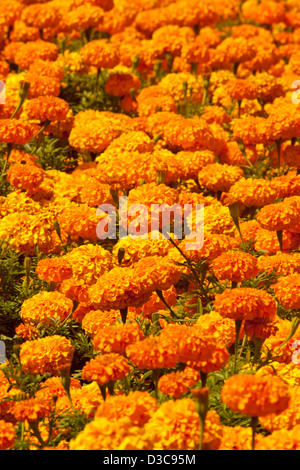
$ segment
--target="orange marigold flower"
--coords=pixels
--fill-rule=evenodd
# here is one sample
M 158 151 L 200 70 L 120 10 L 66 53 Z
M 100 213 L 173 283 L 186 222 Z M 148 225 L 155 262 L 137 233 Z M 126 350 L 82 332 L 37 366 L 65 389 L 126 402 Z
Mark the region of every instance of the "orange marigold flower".
M 237 142 L 233 141 L 228 141 L 230 142 L 226 142 L 219 156 L 220 163 L 224 164 L 233 165 L 247 165 L 247 161 L 244 155 L 239 147 Z M 254 146 L 247 146 L 245 149 L 247 160 L 254 164 L 258 158 L 258 154 Z M 246 180 L 249 181 L 249 179 Z M 245 178 L 240 178 L 243 179 Z
M 29 75 L 37 75 L 41 76 L 52 77 L 59 81 L 63 80 L 65 74 L 64 70 L 63 65 L 62 66 L 58 60 L 54 62 L 50 60 L 36 59 L 29 67 L 28 71 Z
M 141 369 L 155 369 L 176 367 L 178 359 L 177 346 L 169 338 L 165 338 L 154 336 L 149 336 L 141 341 L 136 342 L 126 347 L 126 353 L 131 363 Z
M 243 3 L 241 10 L 243 16 L 245 20 L 250 20 L 256 22 L 263 25 L 276 24 L 284 21 L 286 12 L 284 5 L 272 0 L 262 0 L 259 4 L 254 0 L 248 0 Z
M 27 26 L 35 27 L 39 29 L 50 28 L 55 27 L 60 20 L 61 14 L 59 8 L 53 4 L 39 4 L 32 4 L 24 8 L 22 12 L 21 18 Z
M 214 137 L 211 129 L 205 120 L 197 117 L 192 118 L 182 118 L 171 121 L 165 125 L 163 132 L 163 137 L 169 146 L 176 149 L 192 150 L 193 149 L 205 149 L 212 150 L 214 147 Z
M 234 37 L 228 36 L 230 37 L 225 38 L 217 48 L 217 50 L 223 51 L 226 55 L 228 59 L 231 63 L 239 63 L 247 61 L 252 59 L 255 57 L 256 51 L 255 46 L 248 41 L 248 40 L 243 37 Z
M 261 228 L 259 228 L 256 233 L 254 247 L 256 251 L 265 250 L 270 254 L 275 253 L 281 250 L 276 231 L 272 231 Z M 282 237 L 282 248 L 284 252 L 287 252 L 295 250 L 299 247 L 300 238 L 300 234 L 291 232 L 292 231 L 283 230 Z
M 86 363 L 82 370 L 82 379 L 92 382 L 93 381 L 97 382 L 97 384 L 102 386 L 115 381 L 123 379 L 130 371 L 130 366 L 128 360 L 124 357 L 119 354 L 115 353 L 109 353 L 111 354 L 98 355 L 93 359 Z
M 252 451 L 252 431 L 250 427 L 246 428 L 242 426 L 222 426 L 222 437 L 220 445 L 218 449 L 223 451 L 226 450 L 245 450 Z M 256 449 L 258 444 L 258 440 L 260 439 L 260 435 L 258 433 L 255 437 Z
M 130 419 L 132 426 L 136 426 L 143 427 L 158 409 L 158 404 L 156 399 L 147 392 L 139 391 L 130 391 L 128 395 L 108 396 L 105 401 L 98 408 L 95 414 L 95 418 L 104 417 L 111 421 L 118 421 L 118 419 L 125 417 Z
M 227 289 L 221 294 L 216 294 L 214 304 L 215 310 L 225 317 L 231 318 L 235 320 L 242 319 L 248 320 L 259 319 L 269 319 L 270 321 L 274 320 L 277 310 L 276 300 L 267 292 L 253 288 L 236 288 L 234 289 Z
M 258 259 L 248 253 L 240 251 L 234 250 L 229 250 L 213 260 L 212 265 L 212 269 L 216 277 L 220 280 L 228 280 L 236 282 L 241 282 L 253 278 L 258 274 L 257 260 Z
M 69 31 L 76 30 L 86 30 L 90 28 L 96 28 L 102 22 L 104 15 L 104 11 L 100 6 L 94 5 L 89 2 L 88 1 L 88 5 L 84 4 L 74 8 L 68 11 L 64 19 L 64 23 Z
M 164 402 L 145 425 L 146 433 L 154 444 L 154 450 L 193 450 L 199 446 L 200 438 L 200 421 L 199 416 L 195 408 L 195 404 L 193 400 L 189 398 L 184 398 L 177 400 L 171 400 Z
M 45 173 L 42 168 L 35 164 L 31 164 L 13 163 L 7 171 L 7 181 L 13 186 L 18 189 L 30 190 L 36 187 L 40 186 L 45 177 Z
M 66 119 L 69 111 L 69 107 L 68 103 L 64 100 L 54 96 L 41 96 L 29 100 L 25 103 L 24 110 L 29 120 L 38 120 L 42 122 L 47 121 L 61 121 Z
M 11 448 L 14 444 L 16 437 L 16 431 L 13 424 L 2 419 L 0 421 L 0 450 L 7 450 Z
M 31 41 L 26 43 L 22 43 L 22 46 L 17 49 L 14 58 L 14 63 L 18 65 L 22 70 L 28 70 L 31 64 L 35 62 L 38 59 L 54 61 L 57 59 L 59 50 L 57 45 L 53 43 L 40 40 L 35 41 Z
M 288 407 L 280 413 L 272 413 L 268 415 L 261 417 L 259 421 L 263 428 L 267 430 L 271 433 L 283 429 L 290 430 L 299 425 L 300 424 L 299 405 L 300 402 L 299 387 L 291 387 L 290 394 L 291 392 L 291 397 L 290 402 Z
M 277 252 L 272 256 L 264 255 L 260 256 L 257 260 L 257 265 L 260 272 L 264 272 L 266 271 L 270 273 L 274 270 L 277 274 L 281 274 L 285 276 L 297 273 L 300 273 L 300 253 L 287 253 Z
M 35 271 L 39 278 L 48 282 L 52 282 L 59 283 L 66 279 L 72 277 L 73 272 L 70 264 L 66 257 L 56 257 L 52 258 L 48 258 L 40 259 L 37 264 Z
M 225 366 L 229 359 L 230 355 L 226 347 L 217 345 L 217 346 L 212 355 L 210 359 L 206 361 L 188 361 L 186 365 L 198 371 L 200 371 L 206 374 L 212 372 L 219 370 L 224 366 Z
M 158 112 L 177 112 L 177 106 L 174 98 L 170 95 L 169 91 L 157 85 L 153 85 L 142 89 L 139 93 L 136 99 L 137 103 L 137 109 L 139 117 L 148 117 Z
M 7 143 L 13 143 L 19 145 L 24 145 L 30 141 L 33 137 L 36 132 L 36 127 L 28 123 L 28 122 L 16 119 L 0 119 L 0 141 Z
M 54 291 L 52 292 L 43 291 L 30 298 L 25 300 L 22 305 L 20 312 L 20 315 L 23 321 L 35 324 L 40 322 L 45 323 L 51 322 L 53 319 L 57 319 L 61 321 L 65 320 L 72 311 L 73 304 L 72 300 L 68 298 L 62 293 Z
M 150 439 L 145 433 L 144 429 L 137 426 L 133 426 L 129 418 L 123 417 L 116 421 L 112 421 L 103 417 L 98 417 L 87 424 L 83 430 L 73 439 L 71 441 L 69 446 L 70 450 L 148 450 L 152 448 L 152 443 Z
M 28 95 L 29 99 L 35 98 L 40 96 L 57 97 L 60 93 L 60 82 L 58 79 L 46 76 L 40 76 L 35 73 L 31 73 L 27 75 L 26 79 L 30 84 Z
M 238 201 L 247 206 L 252 206 L 261 207 L 272 203 L 276 200 L 277 196 L 277 190 L 275 186 L 273 186 L 272 181 L 267 180 L 260 178 L 256 179 L 248 178 L 240 178 L 236 183 L 231 186 L 229 190 L 228 197 L 231 203 L 238 202 Z
M 166 290 L 179 281 L 182 273 L 182 268 L 175 263 L 169 258 L 167 256 L 163 257 L 156 255 L 142 258 L 133 266 L 134 275 L 140 280 L 145 289 L 152 291 L 157 290 Z
M 119 239 L 117 243 L 113 246 L 112 254 L 116 262 L 118 262 L 120 266 L 130 266 L 134 264 L 141 259 L 145 257 L 158 255 L 159 256 L 166 256 L 173 245 L 168 239 L 161 237 L 157 231 L 146 238 L 145 238 L 138 237 L 136 238 L 129 236 L 125 238 Z M 121 253 L 122 255 L 122 262 L 118 259 Z M 155 236 L 159 236 L 159 238 L 154 238 Z
M 297 175 L 292 172 L 285 175 L 282 175 L 278 177 L 274 177 L 272 180 L 272 184 L 277 190 L 277 196 L 280 200 L 287 197 L 300 196 L 300 175 Z
M 226 85 L 226 91 L 231 98 L 235 100 L 241 101 L 244 99 L 251 100 L 256 99 L 258 94 L 256 88 L 252 83 L 247 80 L 241 79 L 236 79 L 234 80 L 230 80 Z
M 51 403 L 49 400 L 45 400 L 45 398 L 41 398 L 33 397 L 35 398 L 30 398 L 23 400 L 14 402 L 14 404 L 12 408 L 12 412 L 15 418 L 19 422 L 34 422 L 49 416 L 51 412 Z
M 211 311 L 209 314 L 201 315 L 198 319 L 195 325 L 199 325 L 204 332 L 217 338 L 218 345 L 223 344 L 227 346 L 235 342 L 235 324 L 234 320 L 230 318 L 224 317 L 219 313 L 215 311 Z
M 300 426 L 298 425 L 293 428 L 293 429 L 289 430 L 283 429 L 274 431 L 273 433 L 260 439 L 256 447 L 256 450 L 300 450 Z
M 213 335 L 209 334 L 204 334 L 200 324 L 192 327 L 184 325 L 178 325 L 170 324 L 162 330 L 160 337 L 171 341 L 172 338 L 176 339 L 176 344 L 179 361 L 186 363 L 188 361 L 207 361 L 211 359 L 213 353 L 217 347 L 217 343 Z
M 169 73 L 159 82 L 159 86 L 168 92 L 177 103 L 186 99 L 190 99 L 194 102 L 198 103 L 202 102 L 203 94 L 203 82 L 201 78 L 190 73 L 180 72 L 182 73 Z
M 120 58 L 119 51 L 119 47 L 116 45 L 111 43 L 106 39 L 100 39 L 91 41 L 81 48 L 80 54 L 84 62 L 88 65 L 93 66 L 97 68 L 112 68 L 116 66 L 119 62 Z
M 300 146 L 298 145 L 288 145 L 283 149 L 282 153 L 282 157 L 286 164 L 294 168 L 300 168 Z
M 142 331 L 137 323 L 127 323 L 125 324 L 119 324 L 106 327 L 99 330 L 93 339 L 93 346 L 95 351 L 99 351 L 103 353 L 114 353 L 125 354 L 127 346 L 141 340 L 146 339 Z
M 200 380 L 200 373 L 190 367 L 186 367 L 183 371 L 172 372 L 164 375 L 159 379 L 158 384 L 158 388 L 163 394 L 178 398 L 188 392 L 190 387 Z
M 85 314 L 82 320 L 82 328 L 86 333 L 86 334 L 92 338 L 94 338 L 98 333 L 102 329 L 118 323 L 118 319 L 120 319 L 120 310 L 111 310 L 107 311 L 101 310 L 91 310 Z
M 88 296 L 90 305 L 97 309 L 103 309 L 107 310 L 116 309 L 123 309 L 129 306 L 141 306 L 150 298 L 151 294 L 148 287 L 145 287 L 140 279 L 136 275 L 135 270 L 130 267 L 115 267 L 100 277 L 95 284 L 88 289 Z
M 250 416 L 257 417 L 265 416 L 271 413 L 280 413 L 288 407 L 290 400 L 290 393 L 289 388 L 282 379 L 274 376 L 262 376 L 255 374 L 244 374 L 240 375 L 235 375 L 226 380 L 221 391 L 221 400 L 230 408 L 234 411 Z
M 298 294 L 299 290 L 300 282 L 300 274 L 296 273 L 297 274 L 292 274 L 285 276 L 280 277 L 277 281 L 272 287 L 274 291 L 275 295 L 277 299 L 285 308 L 290 309 L 300 309 L 300 299 Z
M 117 67 L 112 69 L 106 81 L 105 86 L 105 90 L 109 95 L 114 96 L 123 97 L 129 94 L 133 90 L 138 90 L 141 86 L 141 82 L 139 78 L 132 73 L 131 74 L 129 69 L 122 69 Z
M 250 321 L 252 320 L 246 320 L 244 324 L 244 330 L 247 335 L 249 340 L 253 340 L 255 338 L 259 338 L 264 339 L 268 338 L 272 335 L 275 335 L 278 330 L 278 329 L 274 322 L 265 321 L 263 318 L 260 322 L 260 320 L 256 320 Z
M 75 248 L 66 255 L 66 259 L 72 268 L 72 274 L 74 279 L 82 282 L 87 285 L 93 284 L 104 274 L 114 267 L 113 259 L 110 252 L 99 245 L 87 244 Z
M 287 230 L 291 229 L 299 222 L 300 216 L 300 206 L 297 205 L 296 201 L 292 200 L 285 199 L 284 201 L 274 204 L 267 205 L 261 208 L 259 212 L 256 216 L 257 221 L 258 221 L 262 228 L 272 231 Z
M 22 324 L 24 323 L 19 324 L 15 329 L 16 334 L 22 338 L 26 340 L 36 339 L 39 337 L 39 333 L 38 329 L 34 327 L 30 324 L 26 322 L 26 323 Z
M 64 208 L 58 217 L 58 221 L 60 226 L 63 233 L 70 236 L 73 241 L 77 241 L 81 238 L 90 242 L 98 240 L 97 229 L 98 224 L 102 218 L 97 215 L 95 209 L 85 204 L 81 204 L 79 205 L 74 205 Z
M 211 191 L 219 191 L 226 192 L 230 190 L 231 186 L 243 177 L 244 173 L 242 169 L 236 166 L 227 165 L 227 164 L 214 163 L 206 166 L 199 172 L 198 177 L 199 184 L 204 187 Z
M 24 372 L 28 372 L 34 375 L 38 374 L 42 375 L 48 373 L 55 375 L 59 375 L 61 368 L 70 366 L 73 358 L 74 348 L 70 340 L 62 336 L 54 335 L 31 341 L 27 341 L 20 346 L 20 359 Z

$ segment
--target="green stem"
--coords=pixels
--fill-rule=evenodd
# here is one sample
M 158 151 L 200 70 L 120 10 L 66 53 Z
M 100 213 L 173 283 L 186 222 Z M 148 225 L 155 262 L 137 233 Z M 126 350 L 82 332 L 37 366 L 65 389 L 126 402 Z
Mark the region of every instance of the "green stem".
M 235 343 L 234 360 L 234 374 L 236 370 L 237 356 L 238 352 L 238 348 L 239 336 L 243 320 L 237 319 L 239 320 L 235 320 Z
M 251 420 L 251 424 L 250 424 L 252 431 L 252 442 L 251 449 L 254 450 L 255 450 L 255 435 L 258 422 L 258 417 L 252 417 Z

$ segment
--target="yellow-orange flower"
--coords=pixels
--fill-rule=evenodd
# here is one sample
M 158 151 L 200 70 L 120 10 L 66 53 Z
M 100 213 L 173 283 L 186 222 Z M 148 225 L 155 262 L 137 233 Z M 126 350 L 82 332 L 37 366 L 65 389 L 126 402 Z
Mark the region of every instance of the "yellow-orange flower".
M 248 279 L 256 277 L 258 273 L 257 262 L 257 258 L 256 258 L 248 253 L 236 250 L 230 250 L 223 253 L 218 257 L 213 260 L 212 264 L 212 268 L 214 273 L 219 280 L 228 280 L 236 282 L 241 282 Z
M 265 416 L 271 413 L 280 413 L 288 407 L 290 400 L 290 393 L 289 388 L 282 379 L 274 376 L 262 376 L 255 374 L 244 374 L 240 375 L 235 375 L 226 380 L 221 391 L 221 400 L 230 408 L 234 411 L 254 417 L 260 417 Z
M 130 371 L 130 366 L 126 358 L 116 353 L 109 353 L 111 354 L 98 355 L 93 359 L 86 363 L 82 370 L 82 379 L 92 382 L 93 381 L 97 382 L 98 385 L 105 385 L 111 382 L 123 379 Z

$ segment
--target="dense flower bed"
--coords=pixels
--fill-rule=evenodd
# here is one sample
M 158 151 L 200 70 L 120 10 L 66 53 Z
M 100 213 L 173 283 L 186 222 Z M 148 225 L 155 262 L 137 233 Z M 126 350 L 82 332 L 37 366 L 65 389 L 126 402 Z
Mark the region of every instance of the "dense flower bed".
M 0 450 L 300 450 L 300 367 L 298 329 L 300 318 L 300 105 L 297 88 L 300 78 L 300 5 L 298 0 L 43 0 L 0 0 L 0 79 L 5 86 L 0 103 L 0 335 Z M 204 228 L 193 213 L 185 219 L 185 206 L 202 208 Z M 161 206 L 169 208 L 169 220 L 162 217 Z M 197 239 L 201 229 L 205 241 Z

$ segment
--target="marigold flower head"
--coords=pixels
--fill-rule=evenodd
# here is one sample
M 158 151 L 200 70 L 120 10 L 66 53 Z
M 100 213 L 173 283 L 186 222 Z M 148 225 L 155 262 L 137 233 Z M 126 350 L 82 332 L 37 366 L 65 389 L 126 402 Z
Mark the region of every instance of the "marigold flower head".
M 158 112 L 176 112 L 177 106 L 174 98 L 170 94 L 167 90 L 157 85 L 154 85 L 149 87 L 142 89 L 139 93 L 136 99 L 137 103 L 137 112 L 140 117 L 148 117 Z
M 9 143 L 13 143 L 19 145 L 24 145 L 30 141 L 33 137 L 36 132 L 36 127 L 25 121 L 16 119 L 1 119 L 0 124 L 0 138 L 2 142 Z
M 256 277 L 258 273 L 257 263 L 257 259 L 253 256 L 248 253 L 243 252 L 236 250 L 229 250 L 213 260 L 212 264 L 212 268 L 214 273 L 219 280 L 228 280 L 236 282 L 241 282 L 248 279 Z
M 191 361 L 193 360 L 187 362 L 187 366 L 201 372 L 207 373 L 214 372 L 221 369 L 225 366 L 229 359 L 230 355 L 226 347 L 218 344 L 212 354 L 212 356 L 209 360 L 199 361 Z
M 265 321 L 264 319 L 260 320 L 259 319 L 257 320 L 246 320 L 244 324 L 244 330 L 247 335 L 249 339 L 253 341 L 254 338 L 258 338 L 265 339 L 271 336 L 271 335 L 275 335 L 278 329 L 275 323 L 276 322 Z
M 141 369 L 155 369 L 175 367 L 178 360 L 177 346 L 168 338 L 166 339 L 154 336 L 149 336 L 141 341 L 136 342 L 126 347 L 126 353 L 131 363 Z
M 90 242 L 98 240 L 97 230 L 97 226 L 100 221 L 103 217 L 97 215 L 94 208 L 90 207 L 86 204 L 82 204 L 78 205 L 71 205 L 67 207 L 59 214 L 58 219 L 59 224 L 61 228 L 62 233 L 70 236 L 73 241 L 77 241 L 81 238 Z
M 221 391 L 221 400 L 230 408 L 234 411 L 254 417 L 262 417 L 272 413 L 280 413 L 288 407 L 290 400 L 290 392 L 289 388 L 282 379 L 274 376 L 262 376 L 255 374 L 242 374 L 240 375 L 235 375 L 226 380 Z
M 256 216 L 257 221 L 258 221 L 262 228 L 272 231 L 273 230 L 277 231 L 282 230 L 288 230 L 292 228 L 299 222 L 300 214 L 300 208 L 294 200 L 285 199 L 284 201 L 274 204 L 267 205 L 261 208 L 259 212 Z
M 28 99 L 36 98 L 41 96 L 45 97 L 57 97 L 60 93 L 60 81 L 56 78 L 49 76 L 41 76 L 36 73 L 27 73 L 26 79 L 30 84 L 28 95 Z
M 73 278 L 88 285 L 94 284 L 101 275 L 109 271 L 114 265 L 110 252 L 99 245 L 87 244 L 75 248 L 66 255 L 66 259 L 71 266 Z
M 277 274 L 281 274 L 285 276 L 293 274 L 300 273 L 300 253 L 291 253 L 277 252 L 272 256 L 266 255 L 260 256 L 257 260 L 257 265 L 260 272 L 264 272 L 266 271 L 270 273 L 274 270 Z
M 203 85 L 201 77 L 196 77 L 190 73 L 183 73 L 172 73 L 168 74 L 159 82 L 159 86 L 166 90 L 174 99 L 176 103 L 177 103 L 186 99 L 190 99 L 194 102 L 201 102 L 203 95 Z
M 129 418 L 123 417 L 116 421 L 112 421 L 103 417 L 97 417 L 97 418 L 88 423 L 85 427 L 70 443 L 69 450 L 148 450 L 152 448 L 152 443 L 148 436 L 145 433 L 143 428 L 137 426 L 133 426 Z
M 138 90 L 141 86 L 141 82 L 139 78 L 132 73 L 131 74 L 129 69 L 123 69 L 116 67 L 111 70 L 105 84 L 105 90 L 109 95 L 114 96 L 123 97 L 129 94 L 133 90 Z
M 261 207 L 272 203 L 276 200 L 277 196 L 277 189 L 273 186 L 272 182 L 261 178 L 256 179 L 246 178 L 241 178 L 231 186 L 228 193 L 228 197 L 231 203 L 239 201 L 247 206 L 252 206 Z
M 214 163 L 206 166 L 199 172 L 198 176 L 198 180 L 201 186 L 203 186 L 211 191 L 223 191 L 227 192 L 233 184 L 244 176 L 244 171 L 240 168 L 235 166 L 231 166 L 226 164 Z
M 135 237 L 128 236 L 119 240 L 114 246 L 112 252 L 114 259 L 118 262 L 120 266 L 131 266 L 137 262 L 141 259 L 148 256 L 163 256 L 167 255 L 170 249 L 174 245 L 166 238 L 160 237 L 158 232 L 155 232 L 152 239 L 151 232 L 149 237 L 145 238 L 139 237 L 133 238 Z M 122 253 L 122 261 L 120 262 L 118 261 L 119 253 Z M 154 236 L 159 236 L 158 238 L 154 238 Z
M 93 338 L 97 335 L 99 331 L 110 326 L 114 325 L 118 323 L 118 319 L 120 319 L 120 310 L 111 310 L 107 311 L 101 310 L 91 310 L 85 314 L 81 322 L 82 328 L 86 333 L 89 337 Z
M 276 253 L 281 250 L 276 231 L 272 231 L 261 228 L 259 228 L 256 233 L 254 247 L 256 251 L 264 250 L 270 253 L 268 254 Z M 294 233 L 287 230 L 283 230 L 282 237 L 282 246 L 283 252 L 289 252 L 295 250 L 299 247 L 300 237 L 299 233 Z
M 15 441 L 16 437 L 16 431 L 13 424 L 2 419 L 0 421 L 0 449 L 2 450 L 6 450 L 10 449 L 13 445 Z
M 235 100 L 241 101 L 244 99 L 252 100 L 257 98 L 257 90 L 255 86 L 250 82 L 247 80 L 240 79 L 236 79 L 234 80 L 230 80 L 226 85 L 226 90 L 230 97 Z
M 63 80 L 65 74 L 64 70 L 63 65 L 60 64 L 59 60 L 53 61 L 50 60 L 36 59 L 29 67 L 28 71 L 29 75 L 39 75 L 41 76 L 52 77 L 59 81 Z
M 39 165 L 31 164 L 13 163 L 7 171 L 7 179 L 10 184 L 16 188 L 30 191 L 32 188 L 40 186 L 44 179 L 45 173 L 43 169 Z
M 93 339 L 93 346 L 95 351 L 99 351 L 103 353 L 114 353 L 125 354 L 127 346 L 138 341 L 142 341 L 145 337 L 142 331 L 137 323 L 127 323 L 125 324 L 119 324 L 106 327 L 99 330 Z
M 21 18 L 27 26 L 35 27 L 41 30 L 45 28 L 51 28 L 56 26 L 60 19 L 60 12 L 58 8 L 53 4 L 42 4 L 39 3 L 26 6 L 22 12 Z
M 256 446 L 256 450 L 300 450 L 300 426 L 298 425 L 293 428 L 294 429 L 289 430 L 283 429 L 274 431 L 271 435 L 265 436 L 260 440 Z
M 277 281 L 272 287 L 274 291 L 276 297 L 282 306 L 288 309 L 300 309 L 300 301 L 299 297 L 297 293 L 299 291 L 300 279 L 300 274 L 296 273 L 297 274 L 292 274 L 285 276 L 280 277 Z
M 224 317 L 219 313 L 215 311 L 212 311 L 208 314 L 202 315 L 197 319 L 196 325 L 199 325 L 204 332 L 217 338 L 218 345 L 223 344 L 227 346 L 234 343 L 235 339 L 235 324 L 234 320 L 230 318 Z
M 54 61 L 57 59 L 59 50 L 57 45 L 53 43 L 46 41 L 40 40 L 23 43 L 16 51 L 14 57 L 14 61 L 20 68 L 24 70 L 28 70 L 31 64 L 35 62 L 38 59 Z
M 27 341 L 21 344 L 20 349 L 20 359 L 24 372 L 28 372 L 34 375 L 48 373 L 59 376 L 61 368 L 70 366 L 73 358 L 74 348 L 70 340 L 62 336 L 54 335 L 38 339 L 37 340 Z
M 230 37 L 225 38 L 217 48 L 219 51 L 224 51 L 228 57 L 231 63 L 239 63 L 244 62 L 250 60 L 255 57 L 256 51 L 254 45 L 250 44 L 245 38 L 241 37 L 234 37 L 228 36 Z
M 20 315 L 23 321 L 36 324 L 40 322 L 46 323 L 54 319 L 58 319 L 61 321 L 65 320 L 72 311 L 73 303 L 72 301 L 59 292 L 54 291 L 52 292 L 43 291 L 30 298 L 25 300 L 22 305 L 20 312 Z
M 183 118 L 172 121 L 165 125 L 163 132 L 164 139 L 171 148 L 187 150 L 198 149 L 206 149 L 210 150 L 214 148 L 214 137 L 210 127 L 205 120 L 197 117 L 198 118 Z
M 51 412 L 51 402 L 42 398 L 33 397 L 35 398 L 30 398 L 23 400 L 15 402 L 12 409 L 12 412 L 15 418 L 19 422 L 34 422 L 49 416 Z
M 94 5 L 89 2 L 86 4 L 80 5 L 68 11 L 64 19 L 64 23 L 69 31 L 76 30 L 85 30 L 91 28 L 96 28 L 102 22 L 104 14 L 103 10 L 100 6 Z
M 239 147 L 238 143 L 234 141 L 226 142 L 219 156 L 220 163 L 224 164 L 233 165 L 247 165 L 247 161 L 244 155 Z M 247 160 L 254 164 L 258 158 L 258 154 L 254 146 L 247 146 L 245 149 Z M 240 178 L 243 179 L 245 178 Z
M 233 427 L 231 426 L 222 426 L 222 437 L 220 445 L 218 450 L 245 450 L 252 451 L 252 431 L 250 427 L 246 428 L 238 425 Z M 255 442 L 256 446 L 259 439 L 259 433 L 255 437 Z
M 283 149 L 282 156 L 282 157 L 288 166 L 295 168 L 300 168 L 300 146 L 298 145 L 288 145 Z
M 187 392 L 188 392 L 190 387 L 200 380 L 200 373 L 190 367 L 186 367 L 183 371 L 172 372 L 161 376 L 158 382 L 158 388 L 163 394 L 171 396 L 175 398 L 179 398 Z
M 43 122 L 47 120 L 50 121 L 60 121 L 66 119 L 69 110 L 69 106 L 67 102 L 57 97 L 52 96 L 48 97 L 44 96 L 41 96 L 27 101 L 24 108 L 24 111 L 30 120 L 37 120 Z
M 260 424 L 268 431 L 272 433 L 275 431 L 283 429 L 290 430 L 296 426 L 300 424 L 299 407 L 300 396 L 299 393 L 299 387 L 294 387 L 290 389 L 291 397 L 289 406 L 284 410 L 280 413 L 272 413 L 269 415 L 264 416 L 259 419 Z
M 115 353 L 109 353 L 111 354 L 98 355 L 93 359 L 86 363 L 82 370 L 82 379 L 92 382 L 93 381 L 97 382 L 97 384 L 102 386 L 111 382 L 123 379 L 130 371 L 130 366 L 127 359 L 119 354 Z
M 115 267 L 100 277 L 95 284 L 91 286 L 88 290 L 89 303 L 95 308 L 108 310 L 115 309 L 122 309 L 129 306 L 140 306 L 150 298 L 151 292 L 148 286 L 144 286 L 141 280 L 136 275 L 135 270 L 130 267 Z
M 108 396 L 105 401 L 98 408 L 95 414 L 95 418 L 105 417 L 110 421 L 117 421 L 121 418 L 125 417 L 130 419 L 132 426 L 136 426 L 143 427 L 158 409 L 158 404 L 156 399 L 147 392 L 137 391 L 131 391 L 128 395 Z
M 292 172 L 287 173 L 289 174 L 279 176 L 272 179 L 272 184 L 277 190 L 277 195 L 278 199 L 282 199 L 287 197 L 300 196 L 300 175 L 297 175 Z
M 196 362 L 201 361 L 206 361 L 210 360 L 217 346 L 215 338 L 210 334 L 204 334 L 200 324 L 193 327 L 182 325 L 176 325 L 170 324 L 162 330 L 160 337 L 163 339 L 167 339 L 171 340 L 172 337 L 176 338 L 176 342 L 179 360 L 182 362 L 192 361 Z
M 227 289 L 221 294 L 215 294 L 214 309 L 224 317 L 231 318 L 235 320 L 242 319 L 248 320 L 259 319 L 267 319 L 270 321 L 275 319 L 277 308 L 275 299 L 267 292 L 253 288 L 247 288 L 239 287 L 241 288 Z
M 119 52 L 119 47 L 116 45 L 108 42 L 107 39 L 100 39 L 91 41 L 81 48 L 80 53 L 81 56 L 86 65 L 90 65 L 99 68 L 112 68 L 118 65 L 120 59 Z
M 284 20 L 285 16 L 285 8 L 282 4 L 272 0 L 263 0 L 258 5 L 255 0 L 248 0 L 244 2 L 241 9 L 244 20 L 258 21 L 259 24 L 266 25 L 279 23 Z
M 151 291 L 160 290 L 166 290 L 179 281 L 182 273 L 182 268 L 175 263 L 169 258 L 167 256 L 163 257 L 156 255 L 142 258 L 133 266 L 134 273 L 140 280 L 145 288 Z
M 183 398 L 179 400 L 171 400 L 164 402 L 145 425 L 145 429 L 147 434 L 151 439 L 154 444 L 154 450 L 193 450 L 199 445 L 200 437 L 200 421 L 199 416 L 195 408 L 195 404 L 193 400 L 189 398 Z

